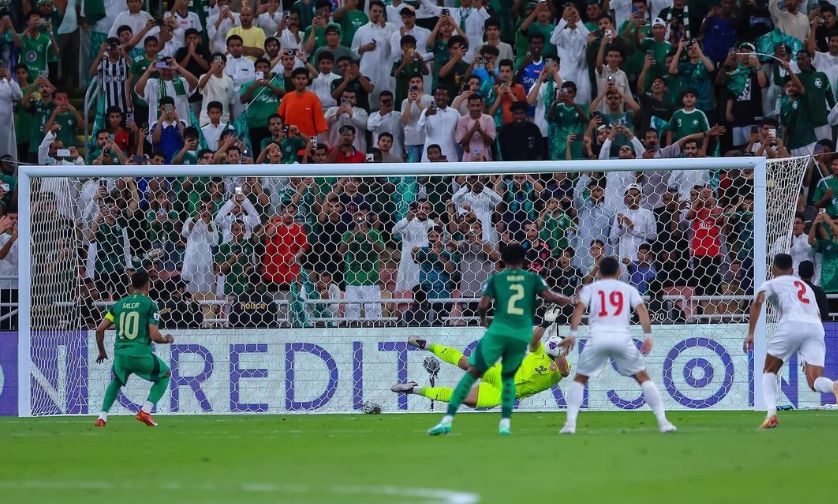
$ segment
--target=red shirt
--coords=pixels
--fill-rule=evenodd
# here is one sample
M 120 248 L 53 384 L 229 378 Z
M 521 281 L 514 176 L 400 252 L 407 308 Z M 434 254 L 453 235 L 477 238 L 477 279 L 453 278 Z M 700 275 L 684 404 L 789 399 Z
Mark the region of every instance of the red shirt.
M 338 147 L 334 147 L 337 151 L 335 163 L 366 163 L 366 156 L 364 153 L 357 151 L 353 146 L 352 153 L 347 155 Z
M 280 284 L 289 284 L 295 280 L 300 272 L 300 263 L 293 257 L 300 251 L 308 248 L 306 231 L 298 222 L 289 225 L 282 223 L 282 217 L 274 217 L 269 224 L 276 226 L 276 234 L 266 238 L 265 251 L 262 261 L 262 275 L 265 282 Z
M 716 223 L 720 208 L 716 207 L 715 209 L 711 209 L 703 208 L 698 211 L 696 216 L 691 223 L 692 230 L 691 249 L 694 256 L 699 257 L 716 257 L 721 255 L 721 227 Z

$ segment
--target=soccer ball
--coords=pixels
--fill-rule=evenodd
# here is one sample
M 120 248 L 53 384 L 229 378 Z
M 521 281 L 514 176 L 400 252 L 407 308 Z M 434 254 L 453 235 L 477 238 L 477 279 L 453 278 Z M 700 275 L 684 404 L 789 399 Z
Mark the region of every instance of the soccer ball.
M 549 356 L 554 359 L 564 354 L 564 348 L 560 346 L 563 338 L 557 336 L 551 336 L 544 341 L 544 347 L 545 353 Z

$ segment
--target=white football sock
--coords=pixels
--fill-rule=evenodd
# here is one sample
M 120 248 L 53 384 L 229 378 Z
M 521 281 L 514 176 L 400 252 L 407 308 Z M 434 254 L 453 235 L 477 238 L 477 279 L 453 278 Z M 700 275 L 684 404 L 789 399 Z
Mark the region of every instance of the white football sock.
M 817 378 L 814 382 L 814 389 L 819 392 L 824 393 L 833 393 L 833 382 L 834 381 L 822 376 Z
M 775 373 L 764 373 L 762 379 L 763 394 L 768 418 L 777 414 L 777 377 Z
M 451 424 L 453 421 L 453 416 L 447 415 L 445 415 L 440 422 L 442 424 Z
M 574 380 L 568 388 L 567 397 L 567 414 L 566 425 L 576 426 L 577 417 L 583 401 L 584 387 L 582 384 Z
M 504 428 L 509 429 L 510 427 L 510 419 L 508 418 L 501 418 L 499 425 L 499 428 Z
M 100 412 L 98 419 L 100 419 L 104 421 L 107 421 L 108 415 L 108 413 L 103 411 L 104 412 Z
M 659 391 L 654 382 L 647 380 L 641 386 L 645 400 L 653 412 L 657 419 L 659 426 L 668 423 L 662 401 Z
M 143 412 L 150 414 L 154 406 L 151 402 L 147 401 L 146 400 L 141 408 Z
M 421 390 L 424 387 L 421 387 L 417 385 L 411 388 L 408 393 L 413 394 L 419 394 Z

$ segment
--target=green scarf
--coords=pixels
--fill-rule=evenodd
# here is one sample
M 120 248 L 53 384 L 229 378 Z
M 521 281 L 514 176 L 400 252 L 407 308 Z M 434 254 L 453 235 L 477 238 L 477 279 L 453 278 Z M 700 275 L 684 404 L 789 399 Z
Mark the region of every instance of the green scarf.
M 84 2 L 83 17 L 85 18 L 90 22 L 94 23 L 106 17 L 107 14 L 105 9 L 104 0 L 87 0 Z

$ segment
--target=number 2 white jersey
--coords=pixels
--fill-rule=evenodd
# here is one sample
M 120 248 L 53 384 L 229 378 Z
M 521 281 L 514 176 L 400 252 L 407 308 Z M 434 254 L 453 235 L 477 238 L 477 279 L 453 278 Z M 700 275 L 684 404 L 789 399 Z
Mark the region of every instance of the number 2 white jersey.
M 588 309 L 588 317 L 590 328 L 590 336 L 595 333 L 606 336 L 610 333 L 621 336 L 628 336 L 632 310 L 637 306 L 643 303 L 642 297 L 637 289 L 626 283 L 613 279 L 606 279 L 593 282 L 582 289 L 578 298 Z
M 783 275 L 765 282 L 760 286 L 755 295 L 765 291 L 765 298 L 780 312 L 780 322 L 794 321 L 821 324 L 821 318 L 814 293 L 810 287 L 798 277 L 790 275 Z

